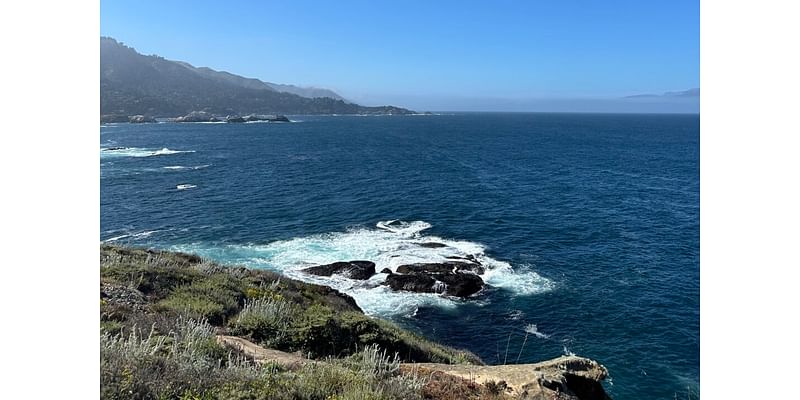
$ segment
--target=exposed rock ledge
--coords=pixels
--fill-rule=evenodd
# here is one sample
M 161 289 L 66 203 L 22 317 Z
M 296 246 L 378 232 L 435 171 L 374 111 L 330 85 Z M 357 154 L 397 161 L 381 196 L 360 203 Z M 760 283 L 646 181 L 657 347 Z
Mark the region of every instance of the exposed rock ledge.
M 607 369 L 596 361 L 576 356 L 563 356 L 539 363 L 489 366 L 469 365 L 457 365 L 434 363 L 402 363 L 401 368 L 402 373 L 415 374 L 424 377 L 442 373 L 480 384 L 492 382 L 505 387 L 508 393 L 522 399 L 611 400 L 600 383 L 609 375 Z M 257 363 L 275 363 L 290 369 L 297 368 L 305 364 L 322 362 L 303 358 L 299 355 L 261 347 L 243 338 L 233 336 L 217 335 L 217 341 L 227 347 L 235 350 Z

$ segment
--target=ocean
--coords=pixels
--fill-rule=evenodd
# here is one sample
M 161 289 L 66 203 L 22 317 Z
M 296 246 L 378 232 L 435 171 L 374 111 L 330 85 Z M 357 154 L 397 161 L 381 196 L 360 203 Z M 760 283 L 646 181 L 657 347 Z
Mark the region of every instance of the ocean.
M 280 271 L 285 275 L 331 286 L 353 296 L 365 313 L 386 318 L 443 343 L 472 351 L 491 364 L 534 362 L 572 353 L 599 361 L 611 371 L 605 387 L 614 399 L 693 399 L 699 397 L 699 115 L 636 115 L 545 113 L 457 113 L 419 116 L 290 116 L 294 123 L 200 124 L 116 124 L 100 126 L 101 242 L 192 252 L 219 262 Z M 469 299 L 453 299 L 431 294 L 393 293 L 383 286 L 340 278 L 311 277 L 296 271 L 308 265 L 365 258 L 377 263 L 377 268 L 475 254 L 487 268 L 485 289 Z M 435 248 L 417 246 L 424 241 L 447 245 Z

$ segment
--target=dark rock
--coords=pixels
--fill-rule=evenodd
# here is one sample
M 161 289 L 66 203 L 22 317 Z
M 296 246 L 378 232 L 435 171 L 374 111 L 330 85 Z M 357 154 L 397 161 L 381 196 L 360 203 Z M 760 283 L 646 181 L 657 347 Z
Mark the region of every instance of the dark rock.
M 373 275 L 375 274 L 375 263 L 368 261 L 351 261 L 347 262 L 338 262 L 330 264 L 311 267 L 303 270 L 305 272 L 309 274 L 321 276 L 330 276 L 334 274 L 338 274 L 352 279 L 363 280 L 369 279 Z
M 349 307 L 363 314 L 363 311 L 357 304 L 354 298 L 350 296 L 335 289 L 326 286 L 312 285 L 317 288 L 318 292 L 328 298 L 328 302 L 341 302 L 345 304 Z
M 242 117 L 237 115 L 238 116 L 227 116 L 225 120 L 226 122 L 231 123 L 242 123 L 246 122 L 245 118 Z
M 125 123 L 129 122 L 129 119 L 127 115 L 117 114 L 109 114 L 107 115 L 101 115 L 100 119 L 100 123 L 102 124 L 107 123 Z
M 280 122 L 291 122 L 286 116 L 282 115 L 262 115 L 252 114 L 242 118 L 247 122 L 259 121 Z
M 385 282 L 391 289 L 396 290 L 409 291 L 423 293 L 442 293 L 449 296 L 463 297 L 467 297 L 479 291 L 483 288 L 484 283 L 480 277 L 474 274 L 468 273 L 455 273 L 451 272 L 441 273 L 428 273 L 413 272 L 405 274 L 392 274 L 387 277 Z
M 446 285 L 444 293 L 450 296 L 463 297 L 467 297 L 481 290 L 484 284 L 483 280 L 477 275 L 466 273 L 452 273 L 438 276 L 438 279 Z
M 380 271 L 382 273 L 389 274 L 391 275 L 393 273 L 389 268 L 385 268 Z
M 459 256 L 447 256 L 446 258 L 450 260 L 468 260 L 476 264 L 481 265 L 480 260 L 479 262 L 475 256 L 470 254 L 465 257 Z
M 400 291 L 409 291 L 423 293 L 433 293 L 436 280 L 429 276 L 421 274 L 391 274 L 386 279 L 385 283 L 393 290 Z
M 419 243 L 415 243 L 421 247 L 428 248 L 440 248 L 447 247 L 447 245 L 442 243 L 432 242 L 423 242 Z
M 145 116 L 143 115 L 133 115 L 128 118 L 128 122 L 131 123 L 155 123 L 157 122 L 154 118 Z
M 114 151 L 127 149 L 124 147 L 111 147 L 102 149 L 104 151 Z
M 397 273 L 417 273 L 436 274 L 458 272 L 468 271 L 477 274 L 483 274 L 486 270 L 478 264 L 474 263 L 454 261 L 449 261 L 444 263 L 423 263 L 402 265 L 397 268 Z
M 143 310 L 147 303 L 143 293 L 136 289 L 124 285 L 101 282 L 100 289 L 101 297 L 108 305 L 121 306 L 133 310 Z

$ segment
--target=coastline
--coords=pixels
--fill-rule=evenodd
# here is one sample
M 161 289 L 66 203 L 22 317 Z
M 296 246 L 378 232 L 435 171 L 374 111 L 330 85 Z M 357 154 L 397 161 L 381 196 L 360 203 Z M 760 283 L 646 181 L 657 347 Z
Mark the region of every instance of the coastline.
M 121 393 L 132 385 L 142 394 L 179 396 L 189 394 L 220 398 L 229 397 L 232 386 L 251 395 L 266 389 L 258 384 L 265 381 L 281 384 L 269 386 L 269 398 L 281 398 L 294 390 L 313 390 L 296 383 L 298 379 L 319 380 L 321 371 L 329 375 L 353 373 L 355 361 L 386 367 L 383 373 L 358 382 L 358 390 L 368 398 L 537 398 L 541 396 L 574 399 L 608 399 L 601 384 L 608 374 L 605 368 L 594 361 L 572 356 L 531 364 L 487 366 L 473 353 L 439 344 L 401 328 L 388 321 L 366 316 L 352 298 L 328 287 L 296 281 L 268 271 L 222 266 L 190 254 L 123 247 L 104 244 L 100 247 L 101 384 L 104 398 L 122 398 Z M 137 346 L 147 348 L 162 358 L 159 363 L 174 364 L 174 370 L 157 371 L 129 350 Z M 356 390 L 349 379 L 340 376 L 330 379 L 330 387 L 324 388 L 325 396 L 346 394 Z M 179 372 L 185 363 L 204 366 L 204 375 L 216 379 L 196 380 Z M 187 326 L 191 332 L 205 332 L 202 341 L 196 338 L 186 342 Z M 233 369 L 242 373 L 236 378 L 229 376 Z M 154 373 L 161 383 L 151 385 Z

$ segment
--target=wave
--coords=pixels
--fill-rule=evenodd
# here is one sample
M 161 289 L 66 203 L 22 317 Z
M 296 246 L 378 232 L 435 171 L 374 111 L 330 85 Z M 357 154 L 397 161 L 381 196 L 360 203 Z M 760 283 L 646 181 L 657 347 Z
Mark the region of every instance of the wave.
M 191 166 L 179 166 L 181 165 L 175 166 L 166 166 L 162 167 L 163 169 L 174 170 L 196 170 L 206 168 L 210 166 L 210 164 L 203 164 L 205 165 Z
M 353 228 L 346 231 L 308 236 L 264 244 L 212 246 L 204 244 L 173 246 L 174 250 L 193 253 L 227 263 L 244 265 L 254 268 L 274 270 L 294 279 L 332 287 L 350 295 L 367 314 L 387 316 L 413 316 L 419 307 L 430 306 L 451 308 L 464 300 L 434 294 L 391 291 L 388 287 L 380 285 L 387 275 L 379 273 L 366 281 L 357 281 L 337 276 L 323 277 L 305 274 L 301 270 L 310 266 L 350 260 L 368 260 L 376 263 L 376 272 L 387 268 L 394 272 L 400 265 L 418 263 L 451 261 L 458 258 L 473 257 L 487 269 L 482 277 L 488 285 L 510 291 L 514 295 L 529 295 L 545 292 L 552 289 L 553 283 L 527 268 L 516 270 L 508 263 L 487 256 L 483 245 L 474 242 L 445 239 L 421 234 L 432 226 L 426 222 L 380 221 L 375 228 Z
M 525 330 L 526 334 L 530 334 L 543 339 L 547 339 L 551 336 L 538 331 L 537 325 L 533 324 L 528 324 L 525 328 Z
M 104 243 L 109 242 L 113 242 L 117 241 L 121 239 L 129 238 L 134 240 L 139 239 L 147 238 L 154 233 L 161 231 L 159 230 L 154 230 L 150 231 L 144 231 L 136 233 L 131 233 L 115 236 L 102 241 Z
M 183 190 L 195 188 L 198 186 L 191 184 L 180 184 L 176 186 L 177 191 L 178 190 Z
M 190 150 L 174 150 L 167 148 L 157 149 L 159 150 L 131 147 L 108 147 L 100 149 L 100 158 L 102 159 L 106 158 L 129 157 L 146 157 L 168 155 L 187 153 L 193 153 L 196 151 Z

